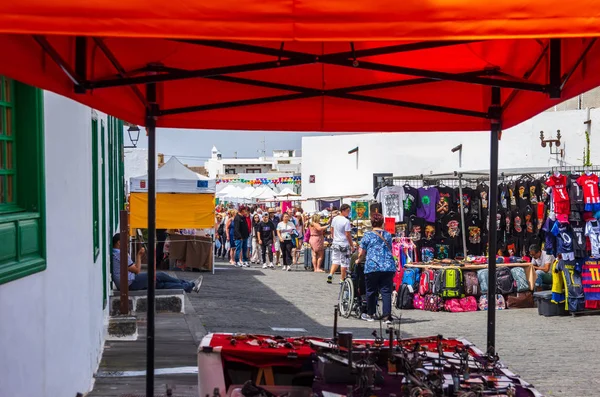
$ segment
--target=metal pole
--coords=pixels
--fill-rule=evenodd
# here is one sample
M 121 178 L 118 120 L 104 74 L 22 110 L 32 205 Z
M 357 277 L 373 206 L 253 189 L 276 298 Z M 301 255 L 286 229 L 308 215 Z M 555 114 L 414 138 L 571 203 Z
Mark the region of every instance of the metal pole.
M 466 260 L 467 255 L 466 238 L 466 228 L 464 210 L 463 194 L 462 185 L 462 173 L 459 172 L 458 175 L 459 188 L 459 192 L 460 198 L 459 197 L 460 208 L 461 224 L 461 228 L 463 248 L 463 256 Z M 459 156 L 462 151 L 460 149 Z
M 487 330 L 487 347 L 488 353 L 493 355 L 496 351 L 495 344 L 496 318 L 496 267 L 497 235 L 497 220 L 498 173 L 498 154 L 501 125 L 501 96 L 499 87 L 492 87 L 492 99 L 489 111 L 491 118 L 490 157 L 490 184 L 489 201 L 489 223 L 488 227 L 489 231 L 488 272 L 488 311 L 487 315 L 488 319 Z
M 121 210 L 120 213 L 120 283 L 119 287 L 120 295 L 120 314 L 125 315 L 129 313 L 128 288 L 128 266 L 129 262 L 128 243 L 129 238 L 128 233 L 128 210 Z
M 156 123 L 154 114 L 157 114 L 156 97 L 156 85 L 153 83 L 146 85 L 146 95 L 149 106 L 147 110 L 146 121 L 146 126 L 148 138 L 148 250 L 147 254 L 148 262 L 147 314 L 147 352 L 146 375 L 146 397 L 154 397 L 154 364 L 155 342 L 155 258 L 156 228 L 156 133 L 155 129 Z

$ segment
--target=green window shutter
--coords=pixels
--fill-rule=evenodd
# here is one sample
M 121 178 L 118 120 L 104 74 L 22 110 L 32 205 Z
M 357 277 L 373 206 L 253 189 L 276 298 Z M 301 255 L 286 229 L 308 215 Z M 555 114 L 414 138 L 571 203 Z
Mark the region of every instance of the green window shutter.
M 96 117 L 94 113 L 92 120 L 92 177 L 92 211 L 93 221 L 92 225 L 93 229 L 93 253 L 94 263 L 97 259 L 100 252 L 100 243 L 99 196 L 99 170 L 98 125 L 97 115 Z
M 45 206 L 44 143 L 43 94 L 41 90 L 0 76 L 0 284 L 15 280 L 46 269 L 45 228 Z

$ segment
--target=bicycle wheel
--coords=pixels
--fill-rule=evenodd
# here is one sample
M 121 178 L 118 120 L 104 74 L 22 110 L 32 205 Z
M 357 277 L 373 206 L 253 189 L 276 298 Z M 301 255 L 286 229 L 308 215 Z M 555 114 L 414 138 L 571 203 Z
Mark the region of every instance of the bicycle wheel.
M 352 282 L 350 278 L 346 278 L 342 284 L 340 288 L 340 294 L 338 304 L 339 312 L 342 317 L 347 318 L 351 315 L 354 303 L 354 290 Z
M 383 315 L 383 301 L 381 295 L 379 295 L 377 300 L 376 311 L 376 317 L 377 319 L 381 319 Z

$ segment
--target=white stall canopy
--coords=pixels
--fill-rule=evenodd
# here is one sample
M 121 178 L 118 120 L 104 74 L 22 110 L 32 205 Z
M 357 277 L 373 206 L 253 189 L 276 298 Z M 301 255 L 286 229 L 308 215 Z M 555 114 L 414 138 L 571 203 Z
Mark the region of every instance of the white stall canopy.
M 156 173 L 157 187 L 157 193 L 215 193 L 216 187 L 215 180 L 196 173 L 185 166 L 175 157 L 171 157 L 163 166 L 158 169 Z M 148 180 L 147 175 L 137 177 L 130 178 L 130 192 L 147 192 Z

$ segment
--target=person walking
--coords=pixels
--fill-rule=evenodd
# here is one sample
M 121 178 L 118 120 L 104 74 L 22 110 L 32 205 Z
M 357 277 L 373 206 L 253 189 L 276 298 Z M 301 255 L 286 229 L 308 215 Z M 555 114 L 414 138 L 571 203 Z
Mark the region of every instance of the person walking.
M 327 283 L 332 284 L 333 276 L 339 267 L 341 266 L 341 277 L 340 284 L 346 277 L 350 263 L 350 259 L 354 246 L 351 234 L 351 224 L 348 218 L 351 208 L 349 204 L 344 204 L 340 207 L 339 214 L 331 221 L 331 235 L 333 236 L 332 245 L 332 263 L 331 270 L 327 278 Z
M 293 242 L 294 235 L 296 232 L 296 228 L 294 224 L 290 219 L 289 214 L 285 213 L 283 216 L 283 221 L 278 224 L 277 229 L 277 233 L 280 244 L 283 257 L 283 271 L 291 271 L 292 256 Z
M 216 217 L 214 230 L 215 238 L 215 254 L 217 258 L 223 257 L 225 250 L 225 240 L 223 235 L 225 231 L 223 219 L 221 214 L 217 213 Z
M 255 213 L 252 219 L 252 228 L 251 232 L 252 244 L 252 248 L 250 262 L 253 264 L 259 264 L 260 260 L 260 252 L 258 235 L 259 233 L 259 227 L 261 220 L 259 214 Z
M 229 252 L 230 264 L 235 264 L 235 255 L 236 251 L 234 235 L 234 220 L 238 212 L 234 209 L 230 209 L 227 214 L 227 218 L 225 226 L 226 236 L 226 243 L 229 243 Z
M 304 236 L 304 223 L 302 214 L 299 210 L 295 215 L 294 220 L 294 225 L 295 223 L 297 237 L 295 246 L 293 248 L 293 264 L 298 266 L 298 263 L 302 247 Z
M 312 216 L 309 226 L 310 232 L 310 238 L 309 243 L 311 247 L 312 255 L 312 261 L 314 269 L 314 272 L 323 273 L 325 272 L 321 267 L 323 263 L 325 247 L 324 246 L 324 233 L 327 228 L 320 225 L 320 220 L 321 218 L 319 214 L 316 214 Z
M 373 321 L 379 295 L 381 295 L 383 304 L 382 313 L 382 319 L 389 324 L 392 322 L 391 310 L 391 299 L 393 287 L 393 280 L 397 267 L 392 252 L 392 237 L 390 233 L 382 229 L 384 222 L 384 218 L 382 214 L 378 213 L 373 213 L 371 217 L 372 231 L 365 233 L 361 241 L 358 259 L 357 262 L 364 262 L 364 267 L 367 301 L 367 312 L 361 315 L 362 320 Z
M 249 267 L 248 260 L 248 239 L 250 235 L 250 230 L 247 219 L 247 207 L 242 205 L 239 209 L 238 213 L 234 219 L 234 237 L 236 249 L 235 252 L 235 267 Z
M 281 245 L 279 239 L 280 238 L 275 238 L 275 240 L 272 248 L 275 256 L 275 265 L 277 266 L 281 266 L 280 261 L 281 249 Z M 274 208 L 270 208 L 268 212 L 270 221 L 277 227 L 281 221 L 281 220 L 276 213 L 276 209 Z
M 276 227 L 273 222 L 269 220 L 269 216 L 267 213 L 263 213 L 263 218 L 258 227 L 258 232 L 257 234 L 258 242 L 262 252 L 262 259 L 263 263 L 262 268 L 265 269 L 269 268 L 274 269 L 273 260 L 273 250 L 272 252 L 273 243 L 276 238 Z M 269 260 L 267 263 L 267 253 Z

